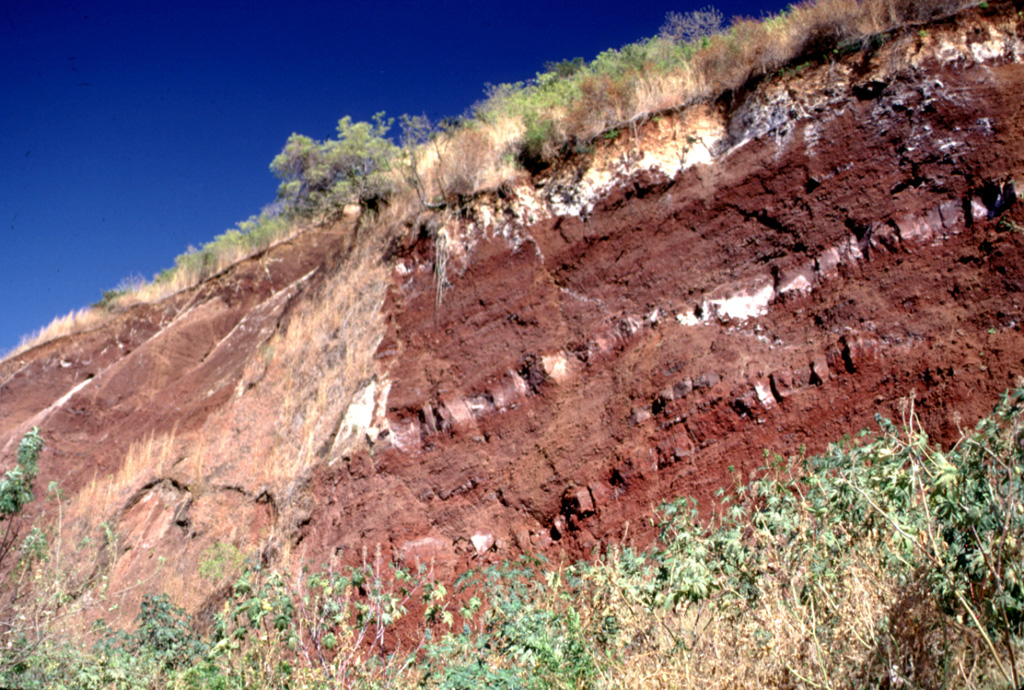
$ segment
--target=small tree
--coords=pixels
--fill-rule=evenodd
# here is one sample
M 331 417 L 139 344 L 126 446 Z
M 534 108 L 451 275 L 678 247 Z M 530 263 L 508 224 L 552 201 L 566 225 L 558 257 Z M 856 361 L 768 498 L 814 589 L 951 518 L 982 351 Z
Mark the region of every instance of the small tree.
M 403 115 L 401 121 L 402 135 L 402 173 L 407 184 L 413 188 L 424 207 L 435 210 L 446 208 L 449 191 L 446 179 L 441 170 L 440 162 L 445 158 L 448 140 L 442 127 L 434 125 L 426 115 L 415 116 Z M 437 159 L 432 185 L 428 185 L 420 171 L 423 154 L 430 147 Z
M 373 116 L 373 122 L 353 122 L 349 115 L 338 121 L 337 139 L 318 142 L 304 135 L 292 134 L 281 153 L 273 159 L 270 168 L 282 181 L 278 191 L 279 199 L 303 213 L 322 214 L 325 220 L 341 211 L 346 204 L 357 203 L 365 208 L 376 208 L 393 191 L 390 173 L 399 149 L 386 136 L 393 122 L 382 111 Z
M 698 41 L 721 31 L 723 22 L 723 16 L 720 11 L 713 7 L 709 6 L 702 9 L 685 13 L 671 12 L 667 13 L 665 22 L 661 27 L 660 36 L 679 45 Z
M 278 189 L 278 197 L 287 203 L 295 205 L 302 199 L 307 199 L 311 193 L 319 191 L 323 188 L 317 178 L 316 171 L 320 163 L 320 145 L 308 136 L 293 133 L 288 139 L 284 148 L 271 162 L 270 169 L 282 181 Z

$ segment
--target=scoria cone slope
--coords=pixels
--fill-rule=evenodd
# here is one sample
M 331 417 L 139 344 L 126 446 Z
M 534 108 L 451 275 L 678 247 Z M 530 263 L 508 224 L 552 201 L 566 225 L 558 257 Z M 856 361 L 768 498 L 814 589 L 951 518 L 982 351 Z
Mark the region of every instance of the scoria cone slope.
M 922 31 L 894 35 L 851 54 L 824 56 L 707 103 L 652 118 L 507 190 L 478 198 L 461 213 L 341 223 L 305 234 L 161 304 L 134 307 L 106 327 L 41 346 L 0 364 L 0 443 L 8 452 L 29 426 L 38 425 L 49 442 L 44 480 L 58 479 L 73 501 L 71 529 L 84 536 L 106 519 L 117 536 L 112 575 L 115 591 L 141 579 L 173 593 L 195 610 L 215 601 L 221 582 L 196 575 L 211 544 L 228 543 L 282 564 L 354 559 L 378 545 L 398 560 L 456 569 L 530 550 L 579 556 L 598 542 L 650 538 L 652 506 L 682 494 L 709 505 L 717 489 L 743 479 L 763 462 L 763 452 L 821 451 L 827 443 L 871 425 L 876 412 L 899 419 L 911 394 L 924 427 L 946 443 L 983 414 L 1022 371 L 1021 305 L 1024 285 L 1024 212 L 1017 198 L 1024 180 L 1024 24 L 1011 4 L 992 4 Z M 142 591 L 125 589 L 126 616 Z

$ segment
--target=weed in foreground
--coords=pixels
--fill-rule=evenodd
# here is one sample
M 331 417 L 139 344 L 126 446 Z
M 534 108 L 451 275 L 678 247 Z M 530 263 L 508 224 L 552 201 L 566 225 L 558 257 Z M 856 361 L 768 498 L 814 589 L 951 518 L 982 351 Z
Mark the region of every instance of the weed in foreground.
M 879 432 L 833 446 L 819 457 L 773 458 L 752 482 L 722 493 L 710 519 L 685 498 L 662 507 L 660 542 L 646 551 L 610 546 L 590 562 L 557 568 L 533 557 L 463 575 L 450 592 L 425 569 L 413 574 L 386 562 L 379 551 L 357 568 L 310 571 L 297 578 L 262 568 L 250 568 L 234 584 L 211 634 L 202 636 L 169 600 L 150 597 L 132 634 L 101 630 L 95 647 L 46 633 L 13 664 L 12 650 L 0 650 L 6 683 L 14 687 L 389 687 L 475 688 L 694 687 L 854 688 L 859 687 L 1019 687 L 1024 614 L 1024 482 L 1023 390 L 1005 396 L 993 413 L 948 451 L 930 444 L 909 406 L 900 426 L 879 418 Z M 15 614 L 10 635 L 18 634 Z

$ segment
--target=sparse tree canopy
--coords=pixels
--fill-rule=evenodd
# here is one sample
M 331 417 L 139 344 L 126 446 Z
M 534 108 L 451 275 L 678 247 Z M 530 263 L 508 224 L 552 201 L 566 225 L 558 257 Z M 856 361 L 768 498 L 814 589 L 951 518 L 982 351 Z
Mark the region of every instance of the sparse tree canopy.
M 720 11 L 713 7 L 707 6 L 702 9 L 684 13 L 672 12 L 667 13 L 665 22 L 662 26 L 660 32 L 661 37 L 680 45 L 693 42 L 712 35 L 722 30 L 723 17 Z

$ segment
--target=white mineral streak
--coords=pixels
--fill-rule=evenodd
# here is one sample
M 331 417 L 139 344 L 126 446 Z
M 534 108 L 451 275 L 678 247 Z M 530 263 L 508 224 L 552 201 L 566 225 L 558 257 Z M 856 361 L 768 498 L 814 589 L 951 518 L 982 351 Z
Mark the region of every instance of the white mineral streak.
M 364 434 L 371 436 L 371 440 L 376 438 L 376 431 L 373 427 L 374 413 L 376 402 L 376 381 L 372 381 L 360 389 L 355 395 L 340 423 L 333 448 L 338 448 L 348 441 Z
M 542 365 L 548 377 L 557 383 L 562 383 L 570 377 L 570 373 L 567 359 L 564 353 L 560 352 L 552 355 L 544 355 L 541 359 Z
M 767 409 L 771 408 L 776 403 L 767 385 L 762 382 L 756 382 L 754 385 L 755 394 L 761 405 Z
M 744 289 L 725 298 L 709 299 L 705 301 L 704 314 L 704 319 L 733 320 L 740 321 L 761 316 L 767 313 L 768 307 L 775 295 L 774 289 L 771 284 L 764 284 L 763 286 Z

